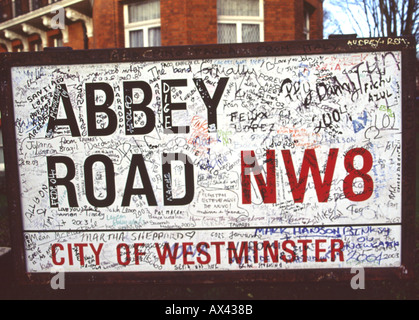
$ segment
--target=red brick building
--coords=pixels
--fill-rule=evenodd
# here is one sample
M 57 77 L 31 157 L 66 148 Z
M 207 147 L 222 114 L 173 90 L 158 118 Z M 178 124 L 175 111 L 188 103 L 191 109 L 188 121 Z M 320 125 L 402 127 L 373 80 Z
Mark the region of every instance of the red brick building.
M 322 0 L 0 0 L 0 51 L 37 51 L 47 47 L 68 46 L 74 49 L 88 49 L 153 46 L 207 44 L 223 43 L 319 39 L 323 37 L 323 19 Z

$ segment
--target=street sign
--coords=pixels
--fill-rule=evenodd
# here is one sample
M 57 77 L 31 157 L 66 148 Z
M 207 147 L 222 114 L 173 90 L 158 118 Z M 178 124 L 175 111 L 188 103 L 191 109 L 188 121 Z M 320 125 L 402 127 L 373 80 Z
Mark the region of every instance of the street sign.
M 373 277 L 408 277 L 412 274 L 414 207 L 414 78 L 415 44 L 412 38 L 385 38 L 199 46 L 6 54 L 2 55 L 2 98 L 7 176 L 17 270 L 24 281 L 47 281 L 53 268 L 60 268 L 77 281 L 105 281 L 115 276 L 121 281 L 218 281 L 224 279 L 296 280 L 300 279 L 349 278 L 351 267 L 367 268 Z

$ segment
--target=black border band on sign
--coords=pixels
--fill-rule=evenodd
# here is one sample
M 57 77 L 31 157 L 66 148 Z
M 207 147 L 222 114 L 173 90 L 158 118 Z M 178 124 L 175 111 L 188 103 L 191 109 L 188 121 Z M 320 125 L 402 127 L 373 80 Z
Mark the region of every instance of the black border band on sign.
M 0 55 L 0 100 L 2 115 L 2 125 L 4 144 L 8 206 L 11 224 L 12 250 L 17 281 L 24 284 L 45 284 L 51 281 L 51 273 L 27 273 L 25 262 L 25 246 L 23 237 L 22 212 L 20 201 L 20 191 L 12 91 L 11 67 L 20 66 L 89 64 L 149 61 L 156 61 L 235 58 L 348 53 L 390 51 L 400 51 L 402 55 L 402 256 L 402 266 L 395 268 L 365 268 L 365 276 L 369 279 L 409 279 L 413 278 L 415 243 L 415 163 L 415 81 L 416 45 L 414 37 L 397 37 L 393 38 L 381 38 L 272 42 L 240 44 L 157 47 L 151 48 L 83 50 L 75 50 L 14 53 L 4 53 Z M 269 282 L 312 281 L 345 281 L 353 277 L 349 269 L 294 269 L 292 270 L 221 271 L 131 272 L 106 272 L 66 273 L 66 281 L 77 283 L 165 283 L 176 284 L 195 283 L 252 282 L 256 281 Z

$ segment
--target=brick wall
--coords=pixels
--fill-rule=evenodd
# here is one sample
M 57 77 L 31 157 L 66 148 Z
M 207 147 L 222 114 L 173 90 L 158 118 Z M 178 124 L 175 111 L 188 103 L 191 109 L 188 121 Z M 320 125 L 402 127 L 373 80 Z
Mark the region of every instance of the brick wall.
M 217 0 L 193 0 L 191 1 L 186 1 L 188 4 L 188 10 L 189 14 L 187 15 L 188 23 L 188 44 L 217 44 Z
M 216 0 L 191 0 L 187 1 L 177 0 L 167 0 L 161 2 L 162 45 L 205 44 L 217 43 L 217 15 Z M 323 14 L 322 5 L 320 0 L 264 0 L 264 15 L 265 41 L 277 41 L 304 40 L 305 36 L 303 32 L 304 18 L 304 5 L 309 5 L 313 11 L 310 20 L 310 39 L 323 39 Z
M 217 44 L 217 0 L 161 0 L 161 42 L 163 46 L 174 45 Z M 303 32 L 304 16 L 304 6 L 309 6 L 312 10 L 310 22 L 310 39 L 319 39 L 323 38 L 323 13 L 321 0 L 264 0 L 264 41 L 272 41 L 305 40 Z M 129 0 L 95 0 L 92 13 L 94 36 L 88 39 L 88 49 L 113 48 L 125 48 L 124 29 L 124 4 L 129 3 Z M 63 45 L 78 49 L 85 49 L 85 29 L 81 21 L 69 23 L 69 40 Z M 53 37 L 56 30 L 47 31 L 49 37 Z M 49 38 L 49 46 L 53 46 L 53 39 Z M 20 45 L 19 41 L 13 41 L 13 46 Z M 6 50 L 0 45 L 0 52 Z
M 187 45 L 187 8 L 186 1 L 182 0 L 167 0 L 165 1 L 161 1 L 161 29 L 162 45 Z
M 51 30 L 47 31 L 48 43 L 48 47 L 54 47 L 54 38 L 59 36 L 61 31 L 58 29 L 54 29 L 56 30 Z M 65 43 L 64 44 L 65 46 Z
M 296 6 L 295 1 L 285 0 L 264 0 L 264 13 L 265 17 L 264 21 L 265 35 L 265 41 L 278 41 L 295 40 L 295 29 L 296 21 L 295 23 Z
M 310 39 L 323 39 L 323 14 L 322 5 L 320 0 L 297 0 L 293 1 L 287 0 L 264 0 L 265 26 L 265 41 L 278 41 L 301 40 L 305 40 L 305 37 L 303 33 L 304 19 L 304 4 L 311 6 L 313 11 L 310 20 Z
M 322 39 L 323 37 L 323 7 L 320 0 L 305 0 L 307 3 L 311 5 L 314 9 L 314 11 L 310 18 L 310 26 L 311 30 L 310 35 L 311 39 Z
M 84 41 L 85 37 L 85 30 L 83 26 L 83 22 L 79 21 L 76 22 L 69 25 L 68 24 L 69 39 L 68 43 L 64 43 L 64 46 L 68 46 L 73 48 L 75 50 L 80 50 L 85 49 L 85 45 Z
M 161 41 L 163 46 L 176 45 L 211 44 L 217 43 L 217 0 L 161 0 Z M 305 39 L 303 34 L 304 4 L 309 4 L 314 10 L 310 20 L 311 30 L 311 39 L 321 39 L 323 35 L 323 13 L 321 0 L 264 0 L 264 15 L 265 41 L 277 41 L 300 40 Z M 89 48 L 104 48 L 125 47 L 123 7 L 121 0 L 94 0 L 93 16 L 95 35 L 89 42 Z
M 216 0 L 187 0 L 166 0 L 161 2 L 161 23 L 162 45 L 183 45 L 202 44 L 217 43 L 217 17 Z
M 124 47 L 124 33 L 123 10 L 123 6 L 119 0 L 95 0 L 93 10 L 93 23 L 94 35 L 89 44 L 89 48 L 93 49 L 104 48 L 111 48 Z

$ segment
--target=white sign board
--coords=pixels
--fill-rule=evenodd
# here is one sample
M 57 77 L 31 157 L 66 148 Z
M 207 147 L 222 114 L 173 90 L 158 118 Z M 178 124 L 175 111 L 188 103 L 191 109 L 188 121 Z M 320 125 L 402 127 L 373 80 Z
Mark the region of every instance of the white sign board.
M 356 266 L 377 268 L 401 266 L 401 219 L 402 137 L 401 52 L 374 52 L 159 61 L 27 66 L 15 66 L 11 71 L 21 204 L 27 273 L 43 273 L 58 265 L 68 272 L 158 272 L 350 268 Z

